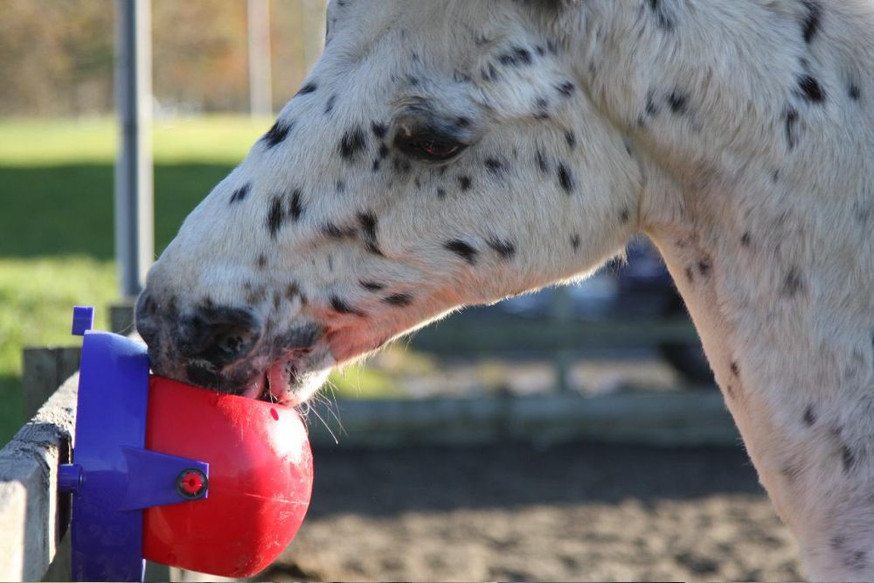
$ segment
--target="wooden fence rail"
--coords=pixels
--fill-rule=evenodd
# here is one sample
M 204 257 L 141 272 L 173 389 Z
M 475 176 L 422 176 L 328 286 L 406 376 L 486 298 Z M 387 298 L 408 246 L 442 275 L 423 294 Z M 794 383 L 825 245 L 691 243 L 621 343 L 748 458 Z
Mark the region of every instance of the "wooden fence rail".
M 456 354 L 467 353 L 478 356 L 484 354 L 512 351 L 553 351 L 611 346 L 617 347 L 648 346 L 669 342 L 698 342 L 698 335 L 688 318 L 679 318 L 671 320 L 617 321 L 592 322 L 567 320 L 553 321 L 542 319 L 507 318 L 500 320 L 480 322 L 473 318 L 459 318 L 433 324 L 417 333 L 409 345 L 417 349 L 438 354 Z
M 607 443 L 652 446 L 736 446 L 741 440 L 718 390 L 665 392 L 645 391 L 588 397 L 572 394 L 402 400 L 361 400 L 339 399 L 333 404 L 317 404 L 313 406 L 318 414 L 309 415 L 310 441 L 317 447 L 388 447 L 427 445 L 465 445 L 511 441 L 548 445 L 581 440 Z
M 63 383 L 60 387 L 0 452 L 0 581 L 14 581 L 63 580 L 69 577 L 69 567 L 59 564 L 69 559 L 60 545 L 69 523 L 69 497 L 58 497 L 56 486 L 58 465 L 70 461 L 75 418 L 78 375 Z M 57 557 L 58 562 L 50 569 Z

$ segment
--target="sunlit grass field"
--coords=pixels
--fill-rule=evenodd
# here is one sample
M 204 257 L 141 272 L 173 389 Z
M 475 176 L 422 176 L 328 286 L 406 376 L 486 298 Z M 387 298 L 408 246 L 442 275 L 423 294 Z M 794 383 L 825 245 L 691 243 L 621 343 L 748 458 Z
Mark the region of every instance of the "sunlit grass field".
M 103 164 L 112 162 L 116 153 L 118 128 L 113 118 L 86 118 L 49 120 L 37 119 L 16 119 L 0 121 L 0 165 L 25 167 L 88 163 Z M 154 147 L 154 159 L 157 163 L 178 164 L 195 162 L 233 165 L 240 161 L 254 142 L 274 121 L 270 119 L 254 119 L 247 117 L 213 116 L 155 122 L 151 135 Z
M 72 345 L 77 341 L 68 335 L 71 309 L 75 303 L 98 306 L 98 326 L 106 328 L 106 307 L 117 298 L 113 243 L 113 164 L 117 144 L 115 124 L 110 118 L 79 120 L 0 120 L 0 444 L 5 443 L 22 421 L 21 352 L 24 346 Z M 156 254 L 160 252 L 172 238 L 186 215 L 245 155 L 254 142 L 268 129 L 273 120 L 227 117 L 210 117 L 156 123 L 153 133 L 155 172 Z M 353 369 L 332 379 L 338 393 L 364 396 L 396 393 L 398 389 L 391 380 L 371 370 Z

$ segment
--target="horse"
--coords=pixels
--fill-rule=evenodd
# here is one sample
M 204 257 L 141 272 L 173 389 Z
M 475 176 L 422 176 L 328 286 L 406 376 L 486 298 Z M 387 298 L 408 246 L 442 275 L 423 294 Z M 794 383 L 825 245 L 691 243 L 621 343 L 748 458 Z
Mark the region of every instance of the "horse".
M 621 251 L 630 237 L 641 232 L 654 241 L 688 307 L 717 380 L 762 484 L 796 538 L 809 576 L 819 580 L 874 580 L 874 74 L 874 2 L 856 0 L 332 0 L 327 9 L 326 50 L 300 89 L 241 163 L 195 208 L 152 269 L 137 305 L 136 320 L 155 372 L 220 391 L 299 405 L 310 398 L 333 367 L 355 360 L 462 306 L 491 303 L 553 283 L 578 280 Z

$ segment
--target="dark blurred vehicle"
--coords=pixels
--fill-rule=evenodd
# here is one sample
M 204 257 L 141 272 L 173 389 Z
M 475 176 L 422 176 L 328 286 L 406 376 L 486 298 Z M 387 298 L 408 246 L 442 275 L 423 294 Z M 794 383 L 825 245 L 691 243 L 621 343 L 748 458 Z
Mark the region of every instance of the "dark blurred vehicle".
M 600 320 L 614 318 L 676 319 L 688 317 L 684 303 L 677 291 L 661 257 L 646 237 L 637 237 L 632 240 L 627 249 L 626 260 L 614 260 L 581 284 L 563 288 L 549 288 L 533 294 L 516 297 L 497 304 L 500 310 L 524 317 L 545 318 L 556 315 L 556 302 L 566 302 L 562 312 L 568 317 L 586 320 Z M 699 341 L 690 342 L 664 342 L 655 347 L 659 354 L 691 385 L 714 385 L 714 378 Z

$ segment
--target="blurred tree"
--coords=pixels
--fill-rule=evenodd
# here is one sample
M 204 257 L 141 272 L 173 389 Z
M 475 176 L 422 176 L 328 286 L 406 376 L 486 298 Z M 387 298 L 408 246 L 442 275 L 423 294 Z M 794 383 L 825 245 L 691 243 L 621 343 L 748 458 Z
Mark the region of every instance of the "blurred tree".
M 75 115 L 109 113 L 113 107 L 114 2 L 107 0 L 0 0 L 0 116 L 25 115 Z M 246 0 L 153 0 L 153 88 L 156 99 L 167 111 L 198 112 L 244 112 L 248 110 Z M 301 82 L 310 63 L 313 44 L 320 46 L 324 28 L 324 0 L 271 0 L 274 102 L 280 107 L 292 96 Z
M 248 105 L 246 37 L 246 6 L 244 1 L 200 0 L 180 2 L 176 0 L 153 0 L 153 79 L 155 95 L 163 105 L 191 107 L 206 111 L 244 111 Z
M 0 102 L 0 115 L 21 114 L 88 113 L 105 111 L 111 106 L 112 32 L 113 13 L 110 3 L 91 0 L 0 0 Z

